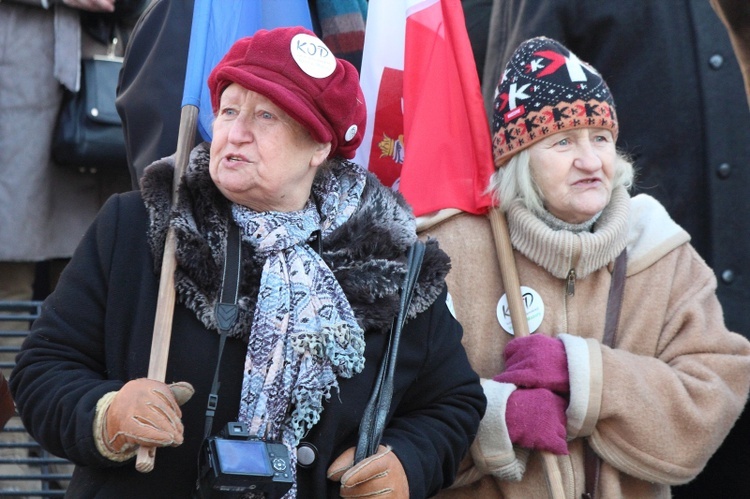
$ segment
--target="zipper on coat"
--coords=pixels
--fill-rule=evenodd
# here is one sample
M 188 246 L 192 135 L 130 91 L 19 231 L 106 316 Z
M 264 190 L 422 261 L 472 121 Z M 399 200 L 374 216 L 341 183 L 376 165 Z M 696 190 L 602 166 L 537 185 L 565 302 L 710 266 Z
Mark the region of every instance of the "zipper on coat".
M 567 296 L 572 296 L 575 294 L 576 274 L 576 268 L 579 262 L 582 250 L 581 243 L 578 239 L 571 256 L 571 264 L 566 279 L 566 292 Z
M 566 280 L 566 294 L 569 296 L 573 296 L 575 293 L 575 289 L 576 273 L 574 268 L 571 268 L 568 273 Z

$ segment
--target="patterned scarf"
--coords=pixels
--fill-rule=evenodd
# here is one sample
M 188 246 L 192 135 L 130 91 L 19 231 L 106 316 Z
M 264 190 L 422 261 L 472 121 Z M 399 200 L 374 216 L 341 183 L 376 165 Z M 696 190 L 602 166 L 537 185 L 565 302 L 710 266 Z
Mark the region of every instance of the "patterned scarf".
M 320 212 L 311 198 L 303 210 L 295 212 L 256 212 L 239 205 L 232 205 L 233 217 L 241 229 L 243 238 L 255 247 L 257 253 L 266 258 L 262 272 L 260 287 L 246 357 L 240 407 L 239 420 L 248 424 L 251 434 L 271 440 L 281 440 L 289 449 L 295 484 L 285 497 L 296 497 L 296 447 L 309 429 L 318 421 L 323 410 L 323 399 L 328 399 L 332 389 L 338 388 L 337 376 L 348 378 L 364 368 L 364 332 L 357 323 L 350 305 L 332 272 L 318 254 L 307 243 L 314 231 L 320 230 L 322 238 L 347 221 L 358 206 L 365 182 L 365 171 L 351 163 L 344 162 L 317 176 L 312 192 L 319 201 Z

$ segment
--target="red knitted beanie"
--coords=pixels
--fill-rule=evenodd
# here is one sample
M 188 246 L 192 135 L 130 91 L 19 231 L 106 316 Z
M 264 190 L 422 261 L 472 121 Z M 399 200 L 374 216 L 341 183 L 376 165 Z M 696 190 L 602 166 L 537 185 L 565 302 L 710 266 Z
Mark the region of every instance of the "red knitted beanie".
M 306 128 L 316 142 L 331 142 L 331 156 L 340 156 L 347 159 L 352 159 L 363 138 L 366 121 L 366 107 L 356 68 L 347 61 L 336 58 L 330 50 L 313 32 L 301 27 L 287 27 L 270 30 L 259 30 L 252 36 L 239 39 L 211 72 L 208 81 L 213 111 L 217 112 L 221 94 L 231 83 L 237 83 L 268 98 Z
M 565 129 L 581 127 L 610 128 L 616 140 L 618 133 L 618 126 L 613 97 L 606 83 L 598 72 L 557 41 L 544 37 L 536 37 L 524 42 L 516 49 L 507 65 L 497 88 L 494 104 L 492 124 L 494 162 L 497 167 L 503 166 L 512 156 L 545 137 Z

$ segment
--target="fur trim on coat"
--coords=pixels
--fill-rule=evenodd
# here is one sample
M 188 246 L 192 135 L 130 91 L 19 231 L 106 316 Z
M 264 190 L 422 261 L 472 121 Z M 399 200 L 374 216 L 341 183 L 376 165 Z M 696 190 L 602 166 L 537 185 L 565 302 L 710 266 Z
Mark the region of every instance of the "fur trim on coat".
M 157 161 L 147 169 L 142 180 L 142 194 L 151 219 L 149 237 L 156 267 L 155 272 L 159 273 L 167 230 L 170 223 L 176 230 L 177 239 L 175 283 L 179 301 L 194 312 L 207 328 L 217 330 L 213 313 L 220 289 L 228 222 L 232 220 L 231 205 L 214 184 L 208 172 L 209 149 L 205 142 L 192 150 L 186 173 L 180 185 L 178 205 L 170 221 L 170 212 L 174 156 Z M 398 311 L 400 286 L 406 270 L 405 252 L 416 240 L 416 230 L 412 210 L 401 196 L 384 186 L 369 172 L 360 205 L 349 220 L 322 240 L 322 257 L 336 277 L 351 305 L 360 326 L 365 330 L 387 331 Z M 442 291 L 450 265 L 449 259 L 433 239 L 427 242 L 424 261 L 408 316 L 412 318 L 429 307 Z M 240 288 L 239 318 L 229 335 L 247 340 L 252 323 L 264 260 L 258 256 L 250 244 L 242 243 L 242 280 Z

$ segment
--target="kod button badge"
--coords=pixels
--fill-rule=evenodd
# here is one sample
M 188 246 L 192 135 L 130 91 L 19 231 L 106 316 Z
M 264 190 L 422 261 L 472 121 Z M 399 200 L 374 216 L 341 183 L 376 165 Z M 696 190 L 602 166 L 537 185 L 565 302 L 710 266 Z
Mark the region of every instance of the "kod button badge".
M 530 333 L 535 332 L 541 324 L 544 317 L 545 309 L 543 301 L 539 293 L 529 287 L 521 286 L 521 292 L 529 328 Z M 510 334 L 514 334 L 507 297 L 505 293 L 498 302 L 496 312 L 498 321 L 503 329 Z
M 302 71 L 314 78 L 325 78 L 331 75 L 335 71 L 337 62 L 335 57 L 328 47 L 319 39 L 305 33 L 301 33 L 296 35 L 292 38 L 290 47 L 291 55 Z

